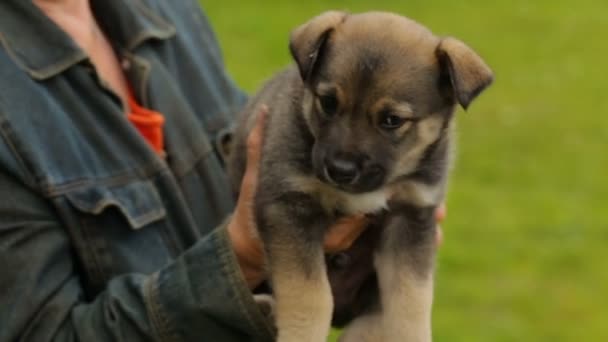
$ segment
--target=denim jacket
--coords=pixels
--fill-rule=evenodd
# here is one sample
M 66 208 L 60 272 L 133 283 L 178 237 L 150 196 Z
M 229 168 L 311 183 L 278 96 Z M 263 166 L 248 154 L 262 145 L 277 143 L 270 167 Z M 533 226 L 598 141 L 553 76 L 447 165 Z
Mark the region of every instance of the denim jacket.
M 233 207 L 233 199 L 214 143 L 229 127 L 234 113 L 243 105 L 245 97 L 227 77 L 213 32 L 195 0 L 91 0 L 95 15 L 113 44 L 137 99 L 145 106 L 165 115 L 166 160 L 154 153 L 123 113 L 122 101 L 103 83 L 86 55 L 75 43 L 28 0 L 0 0 L 0 341 L 272 341 L 271 326 L 254 302 L 236 262 L 224 224 Z

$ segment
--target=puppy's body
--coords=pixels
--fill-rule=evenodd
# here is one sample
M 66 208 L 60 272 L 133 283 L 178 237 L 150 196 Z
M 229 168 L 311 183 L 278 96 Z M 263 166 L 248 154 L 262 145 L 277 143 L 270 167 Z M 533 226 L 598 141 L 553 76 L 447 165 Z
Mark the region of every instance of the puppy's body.
M 276 321 L 279 341 L 325 341 L 331 323 L 333 303 L 325 266 L 322 244 L 325 231 L 338 217 L 346 214 L 379 213 L 376 224 L 384 228 L 376 248 L 374 262 L 378 282 L 368 289 L 380 294 L 369 297 L 378 299 L 349 314 L 359 316 L 347 328 L 343 339 L 362 340 L 364 330 L 368 341 L 430 341 L 430 316 L 432 297 L 432 275 L 434 252 L 434 210 L 444 197 L 449 157 L 451 120 L 456 102 L 466 107 L 475 96 L 491 82 L 491 72 L 479 57 L 458 40 L 447 38 L 442 40 L 420 25 L 408 19 L 388 13 L 372 13 L 349 15 L 339 12 L 327 12 L 292 32 L 290 47 L 296 63 L 269 81 L 244 110 L 237 132 L 229 170 L 237 189 L 245 167 L 245 140 L 260 104 L 267 104 L 270 108 L 263 146 L 259 186 L 255 202 L 257 224 L 265 246 L 276 304 Z M 347 322 L 355 317 L 342 317 L 340 321 Z

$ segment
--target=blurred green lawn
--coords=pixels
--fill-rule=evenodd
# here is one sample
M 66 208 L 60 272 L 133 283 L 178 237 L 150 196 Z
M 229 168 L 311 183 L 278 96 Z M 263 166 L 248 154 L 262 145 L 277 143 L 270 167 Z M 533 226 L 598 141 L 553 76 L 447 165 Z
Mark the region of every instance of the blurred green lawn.
M 245 90 L 254 91 L 266 78 L 290 61 L 287 49 L 287 33 L 298 24 L 327 9 L 345 9 L 355 12 L 374 9 L 395 11 L 420 21 L 437 33 L 461 38 L 481 54 L 496 73 L 496 83 L 474 103 L 467 113 L 459 112 L 459 153 L 451 184 L 448 203 L 449 213 L 445 228 L 446 242 L 440 251 L 434 311 L 434 338 L 438 341 L 608 341 L 608 217 L 608 124 L 608 18 L 608 2 L 604 0 L 554 1 L 421 1 L 250 1 L 223 0 L 202 2 L 219 36 L 230 73 Z

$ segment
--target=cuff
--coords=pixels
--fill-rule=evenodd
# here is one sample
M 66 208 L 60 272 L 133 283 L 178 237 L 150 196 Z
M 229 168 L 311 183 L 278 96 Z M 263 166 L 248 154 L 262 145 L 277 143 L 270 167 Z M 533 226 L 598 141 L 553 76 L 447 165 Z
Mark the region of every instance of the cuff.
M 157 328 L 159 336 L 166 336 L 176 340 L 191 341 L 212 340 L 221 341 L 240 341 L 244 340 L 265 341 L 273 341 L 274 337 L 271 321 L 262 312 L 255 302 L 242 274 L 230 242 L 225 223 L 203 239 L 199 241 L 177 259 L 150 279 L 146 293 L 149 298 L 149 315 Z

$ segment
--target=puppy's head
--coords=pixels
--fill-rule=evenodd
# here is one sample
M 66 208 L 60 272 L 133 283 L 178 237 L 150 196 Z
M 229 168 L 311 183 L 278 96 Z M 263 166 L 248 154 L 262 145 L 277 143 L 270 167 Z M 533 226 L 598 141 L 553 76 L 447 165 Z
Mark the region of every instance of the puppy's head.
M 423 26 L 409 19 L 391 13 L 373 12 L 355 15 L 332 11 L 324 13 L 294 30 L 291 35 L 290 49 L 306 88 L 303 103 L 303 113 L 310 130 L 315 138 L 312 156 L 315 173 L 322 180 L 350 192 L 366 192 L 375 190 L 396 179 L 415 171 L 426 149 L 441 137 L 448 126 L 456 103 L 466 108 L 480 92 L 492 82 L 492 72 L 478 55 L 463 43 L 453 38 L 438 38 Z

